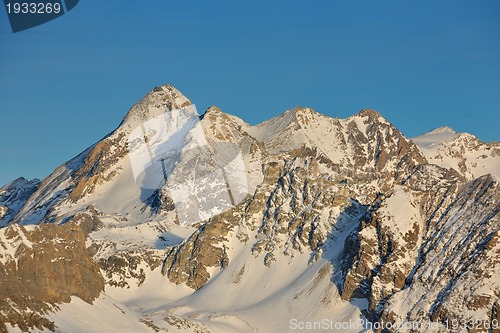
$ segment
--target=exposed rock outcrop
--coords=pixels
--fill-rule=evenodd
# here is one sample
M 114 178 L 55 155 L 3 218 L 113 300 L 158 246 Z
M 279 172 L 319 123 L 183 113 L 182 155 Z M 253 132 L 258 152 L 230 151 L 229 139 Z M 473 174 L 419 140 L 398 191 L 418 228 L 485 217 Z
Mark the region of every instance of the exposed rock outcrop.
M 25 227 L 14 225 L 0 230 L 0 302 L 0 331 L 7 332 L 4 324 L 8 323 L 19 328 L 24 331 L 28 331 L 35 327 L 39 329 L 47 328 L 54 331 L 54 324 L 42 316 L 52 310 L 57 309 L 57 303 L 69 302 L 71 296 L 76 296 L 91 304 L 104 288 L 104 281 L 95 262 L 90 258 L 85 245 L 86 235 L 80 227 L 72 223 L 68 223 L 64 225 L 45 225 Z

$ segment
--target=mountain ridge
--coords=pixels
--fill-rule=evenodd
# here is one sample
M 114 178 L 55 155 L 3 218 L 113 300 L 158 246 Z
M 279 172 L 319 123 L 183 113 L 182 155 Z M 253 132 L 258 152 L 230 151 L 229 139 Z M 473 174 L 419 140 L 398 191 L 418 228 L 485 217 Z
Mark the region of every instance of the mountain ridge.
M 319 321 L 329 317 L 339 322 L 362 321 L 352 332 L 370 331 L 368 323 L 391 322 L 434 321 L 443 332 L 452 332 L 445 319 L 466 315 L 477 320 L 499 320 L 500 277 L 495 268 L 500 241 L 498 184 L 499 158 L 496 146 L 478 142 L 468 135 L 450 141 L 410 140 L 380 114 L 367 108 L 345 119 L 328 117 L 308 108 L 296 107 L 253 127 L 212 105 L 203 115 L 194 114 L 193 103 L 171 85 L 166 85 L 154 89 L 129 110 L 116 130 L 58 168 L 39 184 L 5 228 L 0 228 L 0 242 L 5 250 L 0 259 L 0 275 L 34 244 L 32 235 L 62 233 L 39 241 L 49 248 L 51 243 L 64 238 L 62 245 L 75 246 L 86 265 L 98 265 L 88 279 L 98 286 L 89 297 L 77 288 L 50 302 L 50 310 L 38 311 L 37 321 L 30 320 L 28 314 L 13 318 L 14 309 L 0 309 L 6 321 L 24 330 L 79 327 L 71 314 L 78 310 L 84 318 L 110 313 L 108 329 L 123 327 L 124 322 L 138 331 L 245 332 L 293 331 L 290 320 Z M 137 143 L 144 142 L 151 160 L 138 175 L 132 164 Z M 188 200 L 180 201 L 176 194 L 181 185 L 189 184 Z M 437 134 L 454 134 L 452 130 L 443 127 Z M 182 132 L 180 139 L 169 134 L 172 129 Z M 77 232 L 79 243 L 71 243 L 71 234 Z M 88 329 L 103 331 L 100 322 Z M 78 272 L 78 258 L 70 268 Z M 51 253 L 44 265 L 57 257 Z M 29 289 L 21 297 L 31 297 Z M 446 252 L 452 260 L 438 254 Z

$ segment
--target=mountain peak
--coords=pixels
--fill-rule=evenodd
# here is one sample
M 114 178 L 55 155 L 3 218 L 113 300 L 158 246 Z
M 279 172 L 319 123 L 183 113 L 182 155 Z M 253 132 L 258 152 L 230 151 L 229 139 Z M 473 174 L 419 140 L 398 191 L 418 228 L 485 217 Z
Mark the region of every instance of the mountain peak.
M 205 112 L 203 116 L 211 114 L 218 114 L 223 113 L 221 109 L 216 106 L 210 106 Z
M 359 113 L 353 115 L 348 118 L 349 120 L 362 119 L 364 124 L 369 124 L 375 122 L 379 123 L 390 124 L 390 122 L 383 116 L 378 112 L 372 109 L 363 109 L 358 112 Z
M 139 103 L 146 101 L 150 103 L 155 103 L 166 107 L 170 110 L 178 108 L 192 104 L 190 100 L 186 97 L 177 89 L 173 85 L 169 84 L 165 84 L 160 86 L 157 86 L 147 93 L 146 95 Z
M 40 180 L 36 178 L 28 181 L 25 177 L 20 177 L 0 188 L 0 228 L 6 226 L 13 218 L 30 196 L 33 193 L 37 190 L 40 185 Z
M 468 180 L 471 180 L 488 173 L 498 175 L 498 165 L 499 167 L 498 158 L 500 150 L 497 145 L 485 143 L 473 135 L 465 132 L 458 132 L 447 126 L 442 126 L 412 139 L 415 144 L 417 144 L 430 163 L 433 163 L 447 169 L 451 168 L 457 171 Z
M 458 132 L 447 126 L 442 126 L 424 134 L 417 137 L 411 138 L 415 143 L 422 148 L 436 146 L 443 143 L 451 141 L 461 136 L 462 133 Z
M 293 113 L 296 114 L 306 113 L 310 111 L 311 111 L 311 109 L 306 107 L 303 107 L 299 105 L 296 105 L 296 106 L 289 110 L 288 111 Z
M 150 91 L 136 104 L 130 109 L 122 121 L 122 124 L 131 122 L 144 121 L 153 117 L 160 115 L 166 111 L 169 111 L 181 108 L 192 104 L 193 103 L 171 84 L 164 84 L 164 85 L 155 87 Z
M 296 106 L 292 109 L 288 110 L 283 114 L 290 114 L 296 122 L 297 124 L 306 126 L 310 124 L 311 121 L 319 116 L 323 116 L 321 114 L 312 109 L 307 107 Z
M 8 188 L 21 187 L 25 186 L 29 184 L 29 182 L 26 178 L 22 177 L 18 177 L 18 178 L 5 185 L 3 188 Z
M 436 134 L 453 133 L 458 133 L 458 132 L 451 128 L 447 126 L 441 126 L 443 127 L 439 127 L 427 133 L 428 134 Z
M 2 187 L 2 189 L 9 189 L 22 188 L 34 186 L 38 186 L 39 185 L 41 181 L 39 179 L 35 178 L 31 180 L 29 180 L 23 177 L 19 177 Z
M 380 113 L 372 109 L 362 109 L 357 115 L 361 117 L 368 117 L 379 118 L 383 118 Z

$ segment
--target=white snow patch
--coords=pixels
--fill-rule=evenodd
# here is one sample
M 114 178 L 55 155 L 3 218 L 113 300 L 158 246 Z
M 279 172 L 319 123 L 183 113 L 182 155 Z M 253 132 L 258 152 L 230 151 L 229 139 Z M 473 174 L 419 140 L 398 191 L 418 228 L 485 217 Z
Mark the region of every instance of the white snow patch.
M 101 294 L 99 298 L 95 300 L 93 304 L 89 304 L 77 297 L 71 297 L 71 302 L 59 305 L 60 310 L 50 315 L 49 319 L 55 322 L 57 333 L 102 333 L 145 332 L 151 333 L 153 331 L 144 324 L 140 322 L 140 315 L 112 299 L 105 294 Z

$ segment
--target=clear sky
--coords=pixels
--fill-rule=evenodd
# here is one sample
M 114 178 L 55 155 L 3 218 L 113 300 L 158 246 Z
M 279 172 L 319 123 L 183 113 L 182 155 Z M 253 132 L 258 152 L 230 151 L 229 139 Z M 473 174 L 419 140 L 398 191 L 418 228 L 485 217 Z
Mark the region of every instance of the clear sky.
M 461 0 L 277 1 L 273 0 L 181 1 L 159 0 L 130 1 L 106 0 L 82 0 L 72 11 L 47 24 L 14 34 L 10 31 L 4 7 L 0 9 L 0 185 L 20 176 L 44 178 L 57 166 L 76 155 L 114 129 L 131 106 L 156 85 L 171 83 L 195 103 L 200 113 L 213 104 L 253 125 L 298 105 L 307 106 L 329 116 L 346 117 L 364 108 L 375 108 L 407 136 L 412 137 L 444 125 L 474 134 L 484 141 L 500 140 L 500 0 Z

